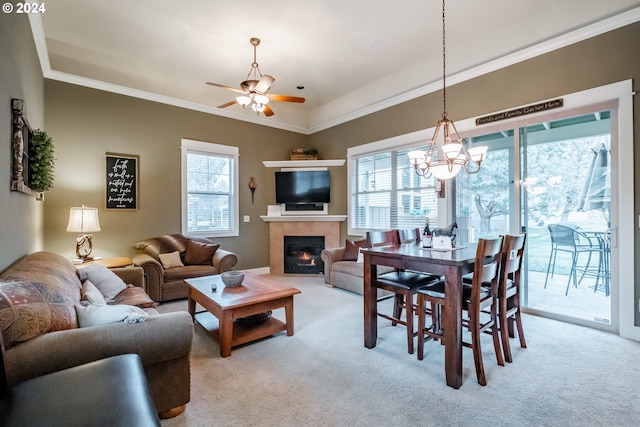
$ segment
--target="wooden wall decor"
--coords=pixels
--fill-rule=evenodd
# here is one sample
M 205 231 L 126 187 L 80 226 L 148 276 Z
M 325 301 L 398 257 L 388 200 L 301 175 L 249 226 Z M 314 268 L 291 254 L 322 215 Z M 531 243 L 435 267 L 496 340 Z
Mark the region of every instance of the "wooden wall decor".
M 24 112 L 24 101 L 20 99 L 12 99 L 11 102 L 13 130 L 12 139 L 13 165 L 12 169 L 11 190 L 16 191 L 35 196 L 37 200 L 44 200 L 44 193 L 35 192 L 29 188 L 29 164 L 28 160 L 29 146 L 33 133 L 33 129 L 31 128 Z

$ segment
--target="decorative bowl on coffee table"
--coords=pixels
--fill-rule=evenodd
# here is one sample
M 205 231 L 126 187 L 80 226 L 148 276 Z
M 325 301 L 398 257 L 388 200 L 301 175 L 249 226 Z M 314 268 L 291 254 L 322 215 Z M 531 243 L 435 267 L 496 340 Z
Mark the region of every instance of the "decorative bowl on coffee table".
M 222 273 L 221 274 L 221 279 L 226 287 L 236 287 L 241 285 L 243 281 L 244 277 L 244 271 L 227 271 Z

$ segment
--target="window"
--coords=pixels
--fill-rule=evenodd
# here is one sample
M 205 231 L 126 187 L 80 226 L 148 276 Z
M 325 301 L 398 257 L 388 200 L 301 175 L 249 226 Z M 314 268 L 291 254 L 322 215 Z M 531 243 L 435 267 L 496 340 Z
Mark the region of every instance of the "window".
M 438 215 L 438 203 L 434 178 L 426 179 L 418 176 L 410 164 L 407 153 L 414 148 L 403 148 L 349 156 L 350 173 L 349 194 L 349 234 L 361 235 L 368 230 L 379 230 L 424 227 L 427 216 L 431 225 L 436 224 Z
M 182 233 L 186 235 L 197 235 L 210 237 L 233 236 L 238 236 L 238 148 L 229 146 L 183 139 L 181 148 L 182 156 Z

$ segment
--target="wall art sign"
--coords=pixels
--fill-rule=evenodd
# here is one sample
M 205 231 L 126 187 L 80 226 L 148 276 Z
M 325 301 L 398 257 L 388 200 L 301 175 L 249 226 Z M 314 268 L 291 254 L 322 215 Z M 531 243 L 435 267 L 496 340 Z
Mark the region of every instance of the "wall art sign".
M 497 121 L 514 118 L 525 115 L 562 107 L 563 105 L 563 98 L 544 102 L 539 104 L 531 105 L 482 117 L 476 119 L 475 124 L 480 125 Z
M 106 153 L 106 209 L 137 209 L 138 189 L 138 178 L 139 156 L 113 153 Z

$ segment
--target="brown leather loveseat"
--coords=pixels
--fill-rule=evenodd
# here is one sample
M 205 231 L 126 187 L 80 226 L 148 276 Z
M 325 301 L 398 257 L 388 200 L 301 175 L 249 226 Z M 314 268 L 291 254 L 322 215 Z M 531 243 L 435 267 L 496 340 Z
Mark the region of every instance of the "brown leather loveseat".
M 168 301 L 187 297 L 187 286 L 183 279 L 219 274 L 225 271 L 229 271 L 237 262 L 237 257 L 235 253 L 221 249 L 219 245 L 208 239 L 192 237 L 187 237 L 181 234 L 172 234 L 147 239 L 134 243 L 133 246 L 137 253 L 133 258 L 133 265 L 143 267 L 146 279 L 146 290 L 149 296 L 155 301 Z

